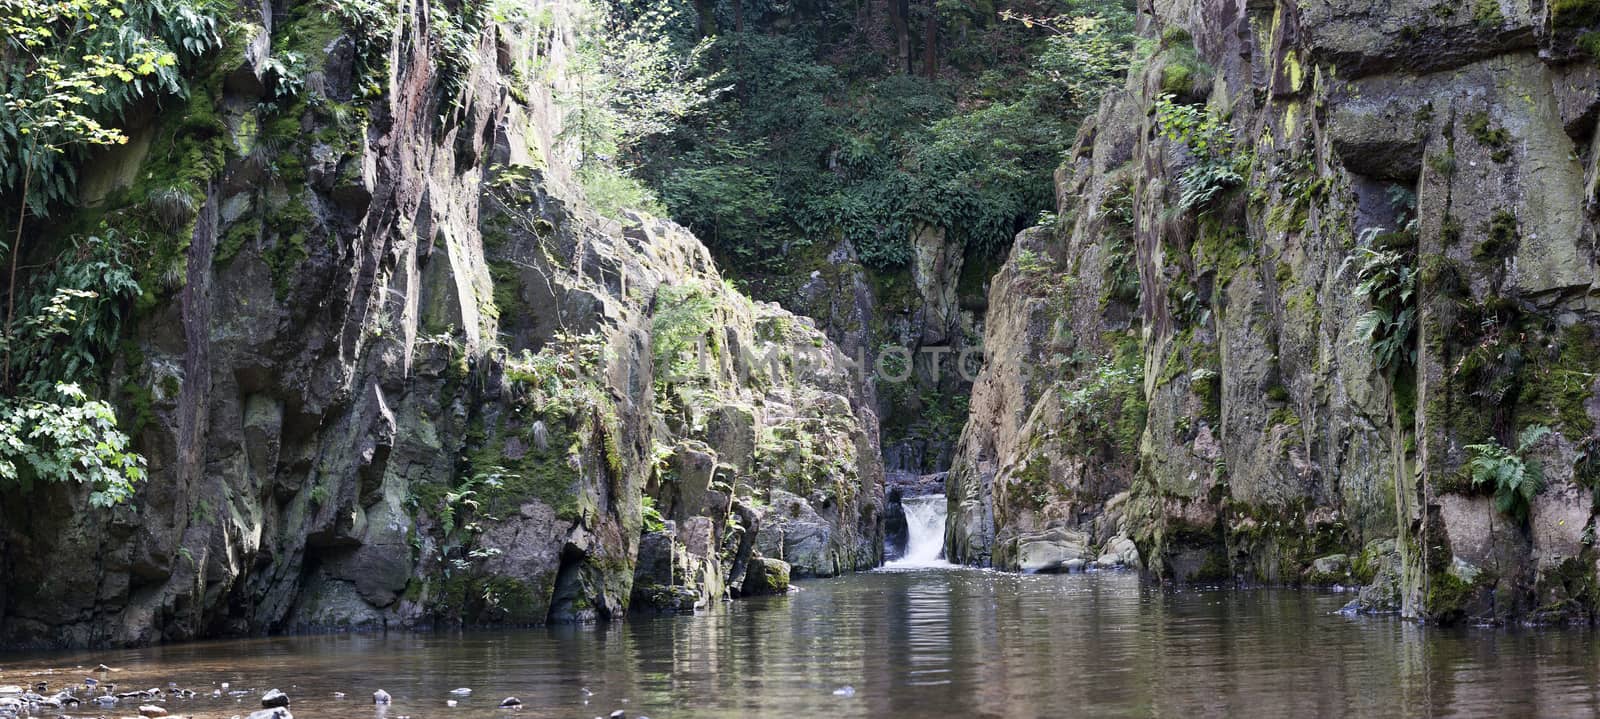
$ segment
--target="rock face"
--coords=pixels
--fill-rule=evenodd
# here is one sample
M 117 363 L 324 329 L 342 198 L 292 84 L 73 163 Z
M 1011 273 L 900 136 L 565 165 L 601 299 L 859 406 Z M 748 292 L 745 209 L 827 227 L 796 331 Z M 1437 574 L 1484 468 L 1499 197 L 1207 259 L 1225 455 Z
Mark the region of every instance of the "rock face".
M 0 500 L 0 645 L 132 644 L 305 628 L 534 623 L 618 618 L 636 601 L 635 571 L 642 544 L 670 563 L 657 588 L 707 606 L 763 555 L 793 560 L 796 574 L 829 574 L 873 566 L 881 557 L 882 474 L 874 410 L 846 358 L 809 321 L 743 297 L 725 285 L 700 242 L 670 223 L 643 217 L 607 221 L 586 210 L 556 143 L 564 110 L 555 101 L 572 41 L 566 6 L 551 6 L 477 28 L 432 28 L 427 5 L 405 1 L 386 22 L 392 33 L 356 32 L 308 4 L 273 17 L 250 5 L 206 76 L 193 78 L 190 99 L 130 131 L 148 151 L 132 185 L 94 182 L 105 221 L 147 230 L 143 203 L 166 191 L 192 193 L 192 221 L 150 236 L 170 262 L 162 279 L 141 277 L 146 289 L 110 382 L 151 470 L 130 507 L 98 512 L 64 486 Z M 263 102 L 266 48 L 305 59 L 304 89 L 293 98 Z M 642 543 L 646 497 L 674 529 Z M 467 43 L 467 63 L 437 61 L 444 41 Z
M 1023 570 L 1063 565 L 1073 557 L 1130 559 L 1171 580 L 1363 584 L 1359 607 L 1436 620 L 1591 621 L 1597 612 L 1593 456 L 1600 413 L 1596 252 L 1600 78 L 1593 56 L 1600 6 L 1592 2 L 1511 3 L 1166 0 L 1142 5 L 1142 26 L 1156 50 L 1086 126 L 1058 178 L 1059 224 L 1023 232 L 990 289 L 986 356 L 949 480 L 948 552 L 954 560 Z M 1472 480 L 1472 466 L 1500 449 L 1543 474 L 1542 488 L 1524 504 Z M 1384 297 L 1367 279 L 1383 272 L 1412 286 Z

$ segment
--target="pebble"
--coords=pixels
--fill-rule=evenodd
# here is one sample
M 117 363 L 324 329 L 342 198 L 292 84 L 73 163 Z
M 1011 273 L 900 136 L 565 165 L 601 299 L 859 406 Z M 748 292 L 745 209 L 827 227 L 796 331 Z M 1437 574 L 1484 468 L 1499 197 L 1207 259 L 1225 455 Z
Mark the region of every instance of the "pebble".
M 522 706 L 523 702 L 519 699 L 513 696 L 506 698 L 500 702 L 499 707 L 502 708 L 517 708 Z
M 451 699 L 446 702 L 447 707 L 456 707 L 458 704 L 458 700 Z
M 102 706 L 113 706 L 119 702 L 118 697 L 107 695 L 102 695 L 94 699 L 94 702 Z
M 622 710 L 616 710 L 611 713 L 608 717 L 608 719 L 626 719 L 626 713 Z
M 449 693 L 456 696 L 468 696 L 472 693 L 472 689 L 464 687 L 461 688 L 453 689 Z
M 346 694 L 343 692 L 333 692 L 333 697 L 336 699 L 342 699 L 346 697 Z
M 96 671 L 102 673 L 117 671 L 108 666 L 104 664 L 98 664 Z
M 278 689 L 274 688 L 265 693 L 261 698 L 261 705 L 265 708 L 272 708 L 289 706 L 290 702 L 290 697 Z
M 141 705 L 138 709 L 139 714 L 145 717 L 162 717 L 167 716 L 169 712 L 165 709 L 159 706 L 151 705 Z
M 378 705 L 386 705 L 390 704 L 392 699 L 389 693 L 381 689 L 374 692 L 373 697 L 374 703 Z
M 843 697 L 852 697 L 855 693 L 855 689 L 851 686 L 847 685 L 832 691 L 833 695 Z

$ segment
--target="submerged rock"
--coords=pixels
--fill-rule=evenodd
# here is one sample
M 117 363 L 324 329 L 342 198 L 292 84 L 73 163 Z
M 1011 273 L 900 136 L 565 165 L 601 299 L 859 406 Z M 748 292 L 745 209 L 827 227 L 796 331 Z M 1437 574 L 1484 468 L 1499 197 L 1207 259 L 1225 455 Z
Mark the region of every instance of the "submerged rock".
M 261 698 L 261 705 L 266 708 L 282 707 L 290 705 L 290 698 L 283 692 L 277 689 L 272 689 L 265 693 Z

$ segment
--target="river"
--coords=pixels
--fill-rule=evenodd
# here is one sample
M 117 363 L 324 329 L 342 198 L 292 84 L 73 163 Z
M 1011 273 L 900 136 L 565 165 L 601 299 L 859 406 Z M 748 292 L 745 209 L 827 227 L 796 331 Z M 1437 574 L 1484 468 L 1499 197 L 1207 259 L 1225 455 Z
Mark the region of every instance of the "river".
M 505 717 L 498 701 L 513 694 L 525 703 L 515 716 L 586 718 L 622 709 L 631 717 L 897 717 L 1490 715 L 1592 716 L 1600 709 L 1600 648 L 1588 630 L 1438 629 L 1391 618 L 1349 617 L 1336 613 L 1346 594 L 1286 590 L 1172 590 L 1153 586 L 1132 573 L 1026 576 L 967 569 L 923 567 L 801 582 L 789 596 L 737 601 L 718 612 L 631 620 L 606 627 L 561 627 L 524 630 L 334 635 L 205 642 L 131 650 L 0 656 L 0 685 L 49 680 L 54 688 L 95 676 L 124 688 L 177 685 L 202 691 L 202 697 L 165 703 L 174 714 L 225 718 L 257 708 L 259 693 L 277 687 L 288 693 L 299 717 Z M 395 697 L 385 713 L 374 709 L 370 694 L 381 687 Z M 445 704 L 458 686 L 474 690 L 453 709 Z M 207 697 L 224 682 L 248 695 Z M 83 714 L 133 715 L 132 705 Z M 91 671 L 102 662 L 120 671 L 104 674 Z

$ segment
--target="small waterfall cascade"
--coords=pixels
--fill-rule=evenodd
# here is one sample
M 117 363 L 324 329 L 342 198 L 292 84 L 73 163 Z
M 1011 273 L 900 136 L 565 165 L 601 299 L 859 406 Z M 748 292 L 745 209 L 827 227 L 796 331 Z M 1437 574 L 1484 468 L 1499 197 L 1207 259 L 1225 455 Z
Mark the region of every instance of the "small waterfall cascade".
M 902 504 L 906 519 L 908 537 L 904 557 L 887 565 L 894 567 L 946 566 L 943 556 L 947 507 L 945 494 L 931 494 L 903 499 Z

